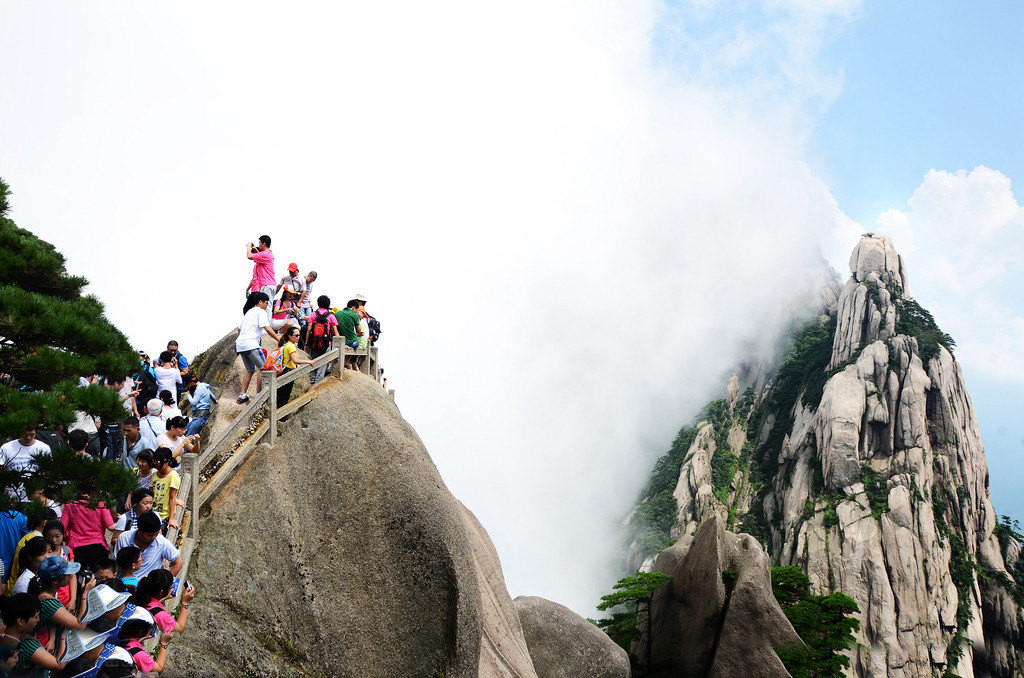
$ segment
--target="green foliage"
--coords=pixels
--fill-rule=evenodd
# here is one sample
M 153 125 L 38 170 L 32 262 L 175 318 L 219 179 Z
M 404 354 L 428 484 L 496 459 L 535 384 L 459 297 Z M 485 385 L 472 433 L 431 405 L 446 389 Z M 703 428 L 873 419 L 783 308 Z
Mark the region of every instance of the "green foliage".
M 726 449 L 728 437 L 732 422 L 725 399 L 720 399 L 708 403 L 702 410 L 696 419 L 698 423 L 704 421 L 708 423 L 713 427 L 715 434 L 716 449 Z
M 1024 608 L 1024 558 L 1018 558 L 1011 569 L 1009 574 L 987 568 L 979 568 L 979 576 L 989 582 L 998 582 L 1013 597 L 1019 607 Z M 1000 545 L 1001 553 L 1005 560 L 1011 543 L 1015 543 L 1020 547 L 1024 548 L 1024 535 L 1020 531 L 1020 524 L 1006 515 L 1002 515 L 993 532 Z
M 621 578 L 613 587 L 613 592 L 602 597 L 597 609 L 601 611 L 613 610 L 611 617 L 596 620 L 597 626 L 606 632 L 613 641 L 629 653 L 632 644 L 642 636 L 642 623 L 646 625 L 649 617 L 651 600 L 655 592 L 672 578 L 664 573 L 637 571 L 635 575 Z M 648 634 L 648 652 L 645 665 L 650 666 L 650 634 Z M 631 664 L 637 665 L 637 658 L 630 653 Z
M 784 646 L 775 650 L 793 678 L 839 678 L 845 675 L 845 671 L 850 665 L 849 658 L 843 655 L 842 651 L 852 646 L 855 640 L 853 634 L 859 628 L 860 622 L 851 616 L 860 611 L 855 601 L 841 593 L 834 593 L 827 596 L 815 596 L 810 594 L 810 581 L 798 567 L 776 567 L 771 570 L 773 592 L 784 612 L 803 641 L 804 646 Z
M 137 360 L 125 336 L 104 317 L 102 304 L 94 297 L 81 295 L 87 280 L 67 273 L 63 256 L 50 244 L 18 227 L 8 217 L 10 189 L 0 180 L 0 439 L 20 437 L 26 430 L 39 427 L 54 429 L 74 421 L 76 409 L 115 422 L 126 416 L 117 392 L 101 386 L 78 387 L 78 377 L 98 374 L 119 378 L 132 371 Z M 41 468 L 35 480 L 8 471 L 0 475 L 0 509 L 14 506 L 6 489 L 27 480 L 26 486 L 49 484 L 73 498 L 76 490 L 94 482 L 100 491 L 123 494 L 122 476 L 81 459 L 65 459 L 55 453 L 51 461 L 40 460 Z
M 734 419 L 740 422 L 745 422 L 747 419 L 753 406 L 756 396 L 755 389 L 751 386 L 746 389 L 734 407 Z
M 914 299 L 903 295 L 902 289 L 897 284 L 893 291 L 893 300 L 896 307 L 897 317 L 895 330 L 897 334 L 915 337 L 917 339 L 919 355 L 926 370 L 930 360 L 938 354 L 939 346 L 943 346 L 952 353 L 955 346 L 955 342 L 950 335 L 940 329 L 930 312 L 925 309 Z
M 807 325 L 795 336 L 793 345 L 781 363 L 775 379 L 770 398 L 770 409 L 780 415 L 791 412 L 799 394 L 803 391 L 802 403 L 809 408 L 816 408 L 820 403 L 827 377 L 827 368 L 831 355 L 834 334 L 836 327 L 836 320 L 831 318 L 823 323 L 815 319 Z
M 9 204 L 8 197 L 11 192 L 8 185 L 0 177 L 0 218 L 5 217 L 9 209 Z
M 805 505 L 802 514 L 801 519 L 805 522 L 809 520 L 813 517 L 815 509 L 815 504 L 814 500 L 809 496 L 805 501 Z
M 654 554 L 667 547 L 671 543 L 670 531 L 676 520 L 678 508 L 673 492 L 678 481 L 679 473 L 686 454 L 695 439 L 699 429 L 688 425 L 680 430 L 667 453 L 656 462 L 649 481 L 632 516 L 630 526 L 632 530 L 637 536 L 641 552 L 646 555 Z
M 823 520 L 823 524 L 826 529 L 839 525 L 839 519 L 835 504 L 830 502 L 824 513 Z
M 835 318 L 824 323 L 814 320 L 799 331 L 794 338 L 793 345 L 782 361 L 772 384 L 770 394 L 751 421 L 754 430 L 748 429 L 748 435 L 756 435 L 765 418 L 770 414 L 776 414 L 776 420 L 762 447 L 762 469 L 766 480 L 774 477 L 785 436 L 791 431 L 794 420 L 792 413 L 802 392 L 802 402 L 809 407 L 817 407 L 820 403 L 827 377 L 826 369 L 831 356 L 832 343 L 836 324 Z
M 0 374 L 6 375 L 0 389 L 0 437 L 11 438 L 38 424 L 53 428 L 74 421 L 74 410 L 79 409 L 113 420 L 125 416 L 116 393 L 108 389 L 97 388 L 84 390 L 76 389 L 78 376 L 97 374 L 122 377 L 133 369 L 136 359 L 126 338 L 103 316 L 103 307 L 95 297 L 81 295 L 86 279 L 66 273 L 64 258 L 52 245 L 19 228 L 8 218 L 0 216 L 0 339 Z M 8 188 L 0 182 L 5 211 Z
M 31 472 L 0 471 L 0 487 L 14 487 L 24 484 L 29 493 L 47 486 L 55 491 L 57 503 L 64 504 L 77 500 L 81 493 L 93 493 L 89 502 L 94 505 L 102 499 L 108 506 L 114 505 L 123 497 L 138 487 L 138 479 L 134 472 L 126 468 L 122 464 L 75 453 L 66 448 L 52 449 L 50 454 L 35 455 L 36 469 Z M 20 503 L 5 493 L 0 498 L 0 510 L 17 509 Z
M 713 493 L 717 499 L 723 503 L 727 503 L 731 484 L 738 467 L 738 457 L 726 447 L 717 448 L 711 460 Z
M 1005 558 L 1010 543 L 1016 543 L 1024 548 L 1024 535 L 1020 531 L 1020 526 L 1019 521 L 1011 519 L 1011 517 L 1005 514 L 1000 516 L 1000 520 L 992 532 L 996 537 Z
M 861 479 L 865 487 L 865 491 L 867 496 L 873 517 L 877 519 L 883 514 L 890 510 L 888 503 L 888 490 L 885 482 L 873 468 L 866 464 L 862 468 L 862 474 Z
M 877 282 L 869 281 L 861 284 L 867 289 L 869 298 L 874 302 L 876 308 L 881 309 L 882 304 L 879 289 Z

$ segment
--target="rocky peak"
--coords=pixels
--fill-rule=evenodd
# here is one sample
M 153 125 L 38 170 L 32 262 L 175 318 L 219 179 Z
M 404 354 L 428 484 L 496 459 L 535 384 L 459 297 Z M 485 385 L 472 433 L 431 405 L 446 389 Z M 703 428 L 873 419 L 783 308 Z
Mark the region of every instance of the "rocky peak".
M 830 370 L 840 366 L 865 346 L 879 340 L 886 340 L 895 334 L 897 315 L 893 297 L 903 295 L 907 289 L 907 278 L 902 258 L 896 251 L 889 236 L 868 233 L 864 235 L 853 251 L 850 261 L 851 276 L 840 293 L 837 308 L 837 330 L 834 337 L 832 358 L 829 365 Z
M 897 253 L 890 237 L 886 235 L 866 233 L 855 247 L 850 259 L 851 272 L 855 281 L 859 283 L 872 282 L 890 287 L 894 283 L 907 291 L 907 279 L 902 256 Z
M 932 316 L 906 295 L 907 276 L 902 259 L 887 236 L 866 234 L 851 256 L 851 274 L 840 293 L 833 317 L 811 322 L 799 335 L 765 387 L 740 396 L 737 382 L 729 384 L 728 399 L 708 405 L 696 426 L 686 427 L 656 469 L 679 468 L 670 491 L 675 510 L 669 535 L 683 543 L 702 524 L 716 516 L 728 528 L 748 533 L 764 544 L 773 564 L 801 567 L 818 595 L 841 591 L 855 600 L 861 611 L 857 645 L 850 650 L 851 676 L 896 676 L 904 678 L 1024 676 L 1024 574 L 1017 541 L 999 531 L 989 491 L 987 463 L 976 416 L 950 338 L 937 328 Z M 637 508 L 654 515 L 659 497 Z

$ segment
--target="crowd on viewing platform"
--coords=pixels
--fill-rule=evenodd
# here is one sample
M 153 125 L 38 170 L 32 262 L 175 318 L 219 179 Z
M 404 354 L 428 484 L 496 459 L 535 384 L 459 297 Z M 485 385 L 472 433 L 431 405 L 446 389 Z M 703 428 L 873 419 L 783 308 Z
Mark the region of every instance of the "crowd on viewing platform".
M 201 381 L 174 339 L 154 359 L 140 349 L 135 373 L 81 376 L 79 386 L 101 385 L 116 391 L 124 409 L 124 419 L 109 422 L 78 411 L 74 424 L 51 431 L 32 428 L 0 446 L 0 471 L 33 475 L 37 459 L 55 449 L 117 463 L 134 473 L 135 489 L 109 506 L 90 489 L 64 504 L 53 487 L 36 487 L 27 480 L 8 492 L 15 507 L 0 514 L 0 676 L 64 677 L 157 675 L 165 669 L 169 643 L 186 628 L 194 588 L 177 577 L 182 567 L 182 553 L 166 536 L 169 529 L 181 528 L 176 518 L 181 477 L 176 469 L 183 454 L 200 452 L 202 432 L 219 400 L 208 383 Z M 256 374 L 255 393 L 262 391 L 262 371 L 284 374 L 329 352 L 336 336 L 352 349 L 365 349 L 380 340 L 380 323 L 366 311 L 366 297 L 357 293 L 340 309 L 324 294 L 314 295 L 317 272 L 301 273 L 294 262 L 278 280 L 269 235 L 246 245 L 246 257 L 254 262 L 234 345 L 243 367 L 236 403 L 248 403 L 252 374 Z M 294 380 L 278 388 L 276 402 L 283 406 L 290 397 Z M 310 386 L 322 380 L 332 365 L 327 363 L 309 373 Z M 358 370 L 365 354 L 345 356 L 344 368 Z M 173 615 L 163 604 L 180 594 L 180 605 Z M 265 350 L 262 345 L 264 332 L 277 342 L 277 349 Z M 159 639 L 151 652 L 142 644 L 153 637 Z

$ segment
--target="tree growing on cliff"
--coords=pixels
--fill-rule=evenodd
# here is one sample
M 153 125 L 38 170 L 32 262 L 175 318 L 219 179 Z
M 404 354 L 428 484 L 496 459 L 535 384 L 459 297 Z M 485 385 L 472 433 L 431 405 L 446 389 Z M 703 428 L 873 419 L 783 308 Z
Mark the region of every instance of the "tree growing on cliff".
M 793 678 L 842 678 L 850 664 L 849 658 L 840 653 L 855 643 L 853 632 L 859 629 L 860 622 L 850 616 L 860 610 L 853 599 L 839 592 L 826 596 L 810 595 L 810 579 L 797 567 L 776 567 L 771 570 L 773 592 L 782 609 L 805 644 L 804 646 L 776 648 L 776 652 Z
M 629 652 L 631 645 L 641 637 L 644 629 L 649 622 L 651 602 L 654 592 L 672 578 L 668 575 L 656 572 L 645 572 L 637 571 L 635 575 L 621 578 L 613 587 L 613 593 L 603 596 L 597 609 L 601 611 L 614 610 L 611 617 L 597 620 L 596 624 L 605 631 L 614 642 Z M 647 639 L 645 668 L 651 666 L 651 634 L 647 633 Z M 639 676 L 644 674 L 637 673 L 636 657 L 630 652 L 630 661 L 634 668 L 634 675 Z
M 95 374 L 122 377 L 132 372 L 136 359 L 126 337 L 105 318 L 102 305 L 95 297 L 81 294 L 87 279 L 67 274 L 64 258 L 54 247 L 8 219 L 10 188 L 0 179 L 0 439 L 5 440 L 20 436 L 27 429 L 42 427 L 53 429 L 74 422 L 76 410 L 116 422 L 126 415 L 117 393 L 101 385 L 79 387 L 78 377 Z M 127 476 L 114 470 L 92 465 L 91 460 L 55 455 L 38 469 L 37 481 L 57 486 L 69 494 L 77 490 L 79 480 L 99 481 L 96 488 L 102 494 L 121 492 L 126 484 L 133 486 Z M 12 505 L 5 489 L 29 479 L 12 470 L 0 475 L 0 509 Z

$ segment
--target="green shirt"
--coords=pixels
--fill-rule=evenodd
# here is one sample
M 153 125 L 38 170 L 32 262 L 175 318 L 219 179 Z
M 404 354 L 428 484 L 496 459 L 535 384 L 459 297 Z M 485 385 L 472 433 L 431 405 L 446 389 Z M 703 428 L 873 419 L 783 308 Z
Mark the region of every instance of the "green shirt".
M 350 309 L 346 308 L 334 314 L 338 321 L 338 332 L 344 336 L 345 344 L 352 344 L 358 340 L 358 336 L 356 332 L 356 326 L 358 325 L 360 318 L 358 314 Z
M 41 600 L 41 608 L 39 625 L 43 627 L 50 625 L 53 617 L 59 610 L 65 608 L 60 601 L 55 598 Z
M 34 638 L 30 638 L 21 641 L 18 646 L 18 653 L 19 659 L 16 668 L 21 670 L 23 675 L 32 676 L 33 678 L 42 677 L 47 677 L 50 675 L 48 670 L 37 666 L 31 661 L 33 654 L 43 646 Z

